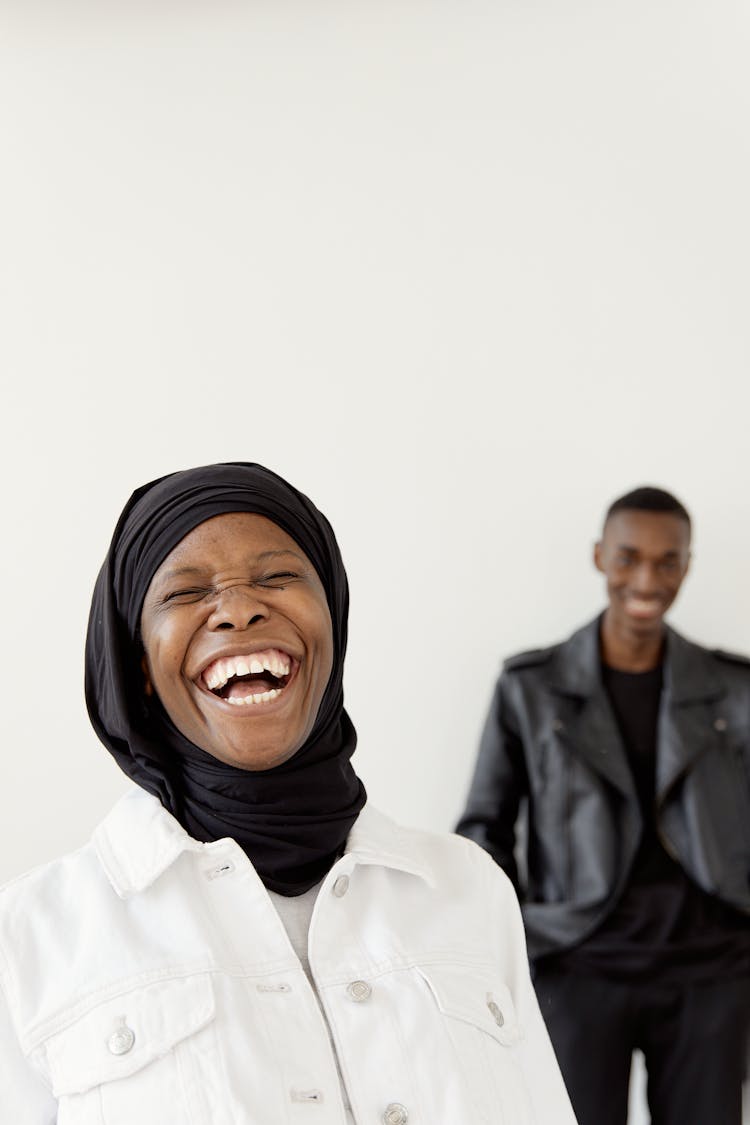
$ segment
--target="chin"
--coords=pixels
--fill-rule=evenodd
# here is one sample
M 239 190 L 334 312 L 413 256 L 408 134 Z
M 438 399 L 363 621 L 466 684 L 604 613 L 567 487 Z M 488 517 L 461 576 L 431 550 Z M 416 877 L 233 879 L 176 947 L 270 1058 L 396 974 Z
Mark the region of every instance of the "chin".
M 631 631 L 644 634 L 650 634 L 662 631 L 664 623 L 663 613 L 657 617 L 644 618 L 624 613 L 622 618 Z
M 226 764 L 250 772 L 257 772 L 272 769 L 291 759 L 296 751 L 295 749 L 283 750 L 276 748 L 266 750 L 256 747 L 249 749 L 224 749 L 219 753 L 206 749 L 211 755 Z

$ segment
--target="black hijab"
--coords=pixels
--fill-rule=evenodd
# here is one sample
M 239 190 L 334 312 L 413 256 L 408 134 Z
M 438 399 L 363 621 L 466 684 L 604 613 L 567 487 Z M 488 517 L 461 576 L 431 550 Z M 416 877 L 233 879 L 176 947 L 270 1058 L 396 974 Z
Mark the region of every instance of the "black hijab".
M 343 706 L 343 663 L 347 640 L 348 582 L 331 525 L 308 498 L 270 470 L 253 463 L 238 462 L 201 467 L 165 476 L 136 490 L 124 508 L 94 590 L 86 643 L 86 701 L 94 730 L 127 775 L 159 799 L 193 837 L 206 842 L 230 836 L 241 845 L 269 889 L 289 896 L 304 893 L 322 878 L 340 853 L 367 796 L 349 761 L 356 745 L 356 732 Z M 146 700 L 141 662 L 140 619 L 145 594 L 156 570 L 172 550 L 192 529 L 215 515 L 246 511 L 267 517 L 289 534 L 312 562 L 324 588 L 332 621 L 334 654 L 332 671 L 310 736 L 290 760 L 264 771 L 248 771 L 223 763 L 194 745 L 174 726 L 155 696 Z

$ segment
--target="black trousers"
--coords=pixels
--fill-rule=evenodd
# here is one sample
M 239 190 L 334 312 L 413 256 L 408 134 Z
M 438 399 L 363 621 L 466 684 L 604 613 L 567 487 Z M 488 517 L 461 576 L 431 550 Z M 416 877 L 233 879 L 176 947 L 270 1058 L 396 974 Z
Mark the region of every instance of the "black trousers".
M 724 980 L 685 985 L 623 982 L 599 976 L 590 977 L 539 968 L 534 976 L 537 995 L 579 1125 L 627 1125 L 628 1090 L 632 1053 L 637 1048 L 644 1053 L 647 1072 L 647 1095 L 652 1125 L 742 1125 L 741 1089 L 746 1070 L 750 1021 L 750 980 Z

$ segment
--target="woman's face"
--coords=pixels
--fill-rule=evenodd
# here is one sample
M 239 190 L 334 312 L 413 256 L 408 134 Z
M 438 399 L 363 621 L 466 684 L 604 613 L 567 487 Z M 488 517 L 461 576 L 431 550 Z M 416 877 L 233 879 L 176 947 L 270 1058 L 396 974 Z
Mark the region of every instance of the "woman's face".
M 155 692 L 176 727 L 194 744 L 221 761 L 248 770 L 268 769 L 290 759 L 303 744 L 312 730 L 333 666 L 332 626 L 324 589 L 314 567 L 293 539 L 269 519 L 249 512 L 215 516 L 196 527 L 175 547 L 156 572 L 146 593 L 141 620 L 147 695 Z

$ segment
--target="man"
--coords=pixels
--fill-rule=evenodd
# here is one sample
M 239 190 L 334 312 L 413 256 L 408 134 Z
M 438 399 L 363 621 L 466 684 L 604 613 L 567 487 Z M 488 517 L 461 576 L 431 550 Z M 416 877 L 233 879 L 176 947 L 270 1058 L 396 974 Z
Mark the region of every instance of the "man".
M 648 1073 L 648 1096 L 652 1125 L 739 1125 L 750 1006 L 750 661 L 690 643 L 663 623 L 689 567 L 691 525 L 687 511 L 671 494 L 648 486 L 629 493 L 611 504 L 593 562 L 606 577 L 608 604 L 605 613 L 559 645 L 510 658 L 504 665 L 483 734 L 474 778 L 458 831 L 484 846 L 514 881 L 521 897 L 537 992 L 580 1125 L 626 1125 L 628 1082 L 633 1049 L 643 1050 Z

